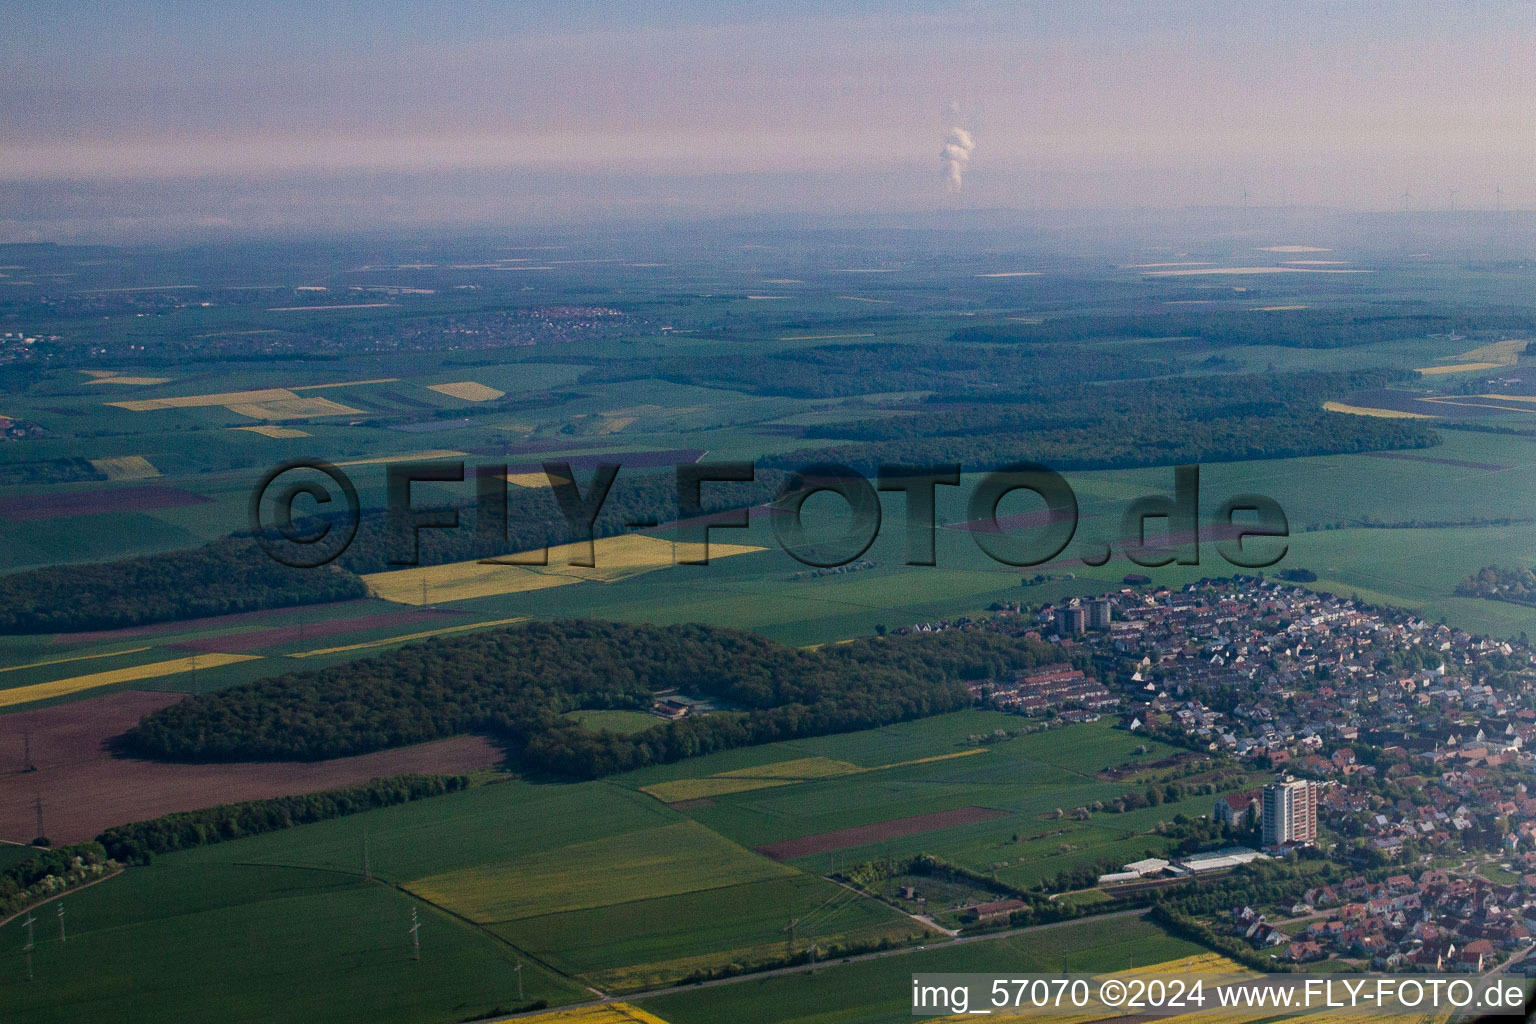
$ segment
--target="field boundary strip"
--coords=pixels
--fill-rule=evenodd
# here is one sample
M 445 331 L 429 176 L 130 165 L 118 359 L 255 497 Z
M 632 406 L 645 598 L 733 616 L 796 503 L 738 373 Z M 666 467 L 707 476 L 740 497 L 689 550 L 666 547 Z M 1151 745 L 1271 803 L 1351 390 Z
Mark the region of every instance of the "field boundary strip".
M 897 768 L 937 762 L 986 753 L 989 748 L 976 747 L 959 751 L 873 766 L 859 766 L 824 758 L 810 757 L 717 773 L 707 776 L 669 780 L 640 787 L 639 791 L 670 805 L 695 800 L 724 796 L 799 783 L 846 777 Z M 810 762 L 847 765 L 847 770 L 808 774 L 770 774 L 767 770 Z
M 201 669 L 210 669 L 247 661 L 261 660 L 260 656 L 241 654 L 203 654 L 79 676 L 0 691 L 0 708 L 59 697 L 102 687 L 184 673 Z
M 1000 809 L 977 806 L 967 806 L 944 811 L 907 816 L 771 842 L 757 846 L 752 851 L 772 860 L 782 862 L 816 854 L 876 844 L 886 840 L 983 822 L 1006 816 L 1008 812 Z
M 518 616 L 510 618 L 455 625 L 437 629 L 401 635 L 377 640 L 294 653 L 286 656 L 292 658 L 306 658 L 315 656 L 359 650 L 481 628 L 489 628 L 527 621 L 528 616 Z
M 107 652 L 59 658 L 0 668 L 0 673 L 10 672 L 80 661 L 100 659 L 142 652 L 150 649 L 151 644 L 118 651 Z

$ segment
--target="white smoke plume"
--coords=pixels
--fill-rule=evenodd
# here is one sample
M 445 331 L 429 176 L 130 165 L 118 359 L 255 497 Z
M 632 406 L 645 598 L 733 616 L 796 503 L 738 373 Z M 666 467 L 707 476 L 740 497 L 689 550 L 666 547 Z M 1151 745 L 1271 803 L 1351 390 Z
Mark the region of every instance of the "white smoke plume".
M 962 185 L 963 174 L 970 160 L 975 147 L 974 139 L 968 131 L 956 125 L 948 130 L 940 153 L 941 165 L 947 190 L 953 192 L 959 191 Z

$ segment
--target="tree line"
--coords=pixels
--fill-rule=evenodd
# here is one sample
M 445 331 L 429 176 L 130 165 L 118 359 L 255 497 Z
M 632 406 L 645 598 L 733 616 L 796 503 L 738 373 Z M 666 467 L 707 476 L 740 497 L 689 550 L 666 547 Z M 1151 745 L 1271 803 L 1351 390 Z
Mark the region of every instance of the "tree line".
M 1145 466 L 1292 457 L 1431 446 L 1439 439 L 1423 421 L 1352 416 L 1321 409 L 1324 399 L 1384 385 L 1403 376 L 1401 371 L 1381 369 L 1346 372 L 1308 372 L 1284 374 L 1217 374 L 1169 379 L 1062 385 L 1043 390 L 994 386 L 983 393 L 937 395 L 919 403 L 906 403 L 881 416 L 809 427 L 804 435 L 837 443 L 770 456 L 763 465 L 784 470 L 812 462 L 839 462 L 864 468 L 879 463 L 960 463 L 970 468 L 1024 460 L 1042 462 L 1058 470 L 1136 468 Z
M 50 566 L 0 577 L 0 633 L 39 633 L 118 628 L 170 620 L 343 600 L 365 596 L 365 586 L 354 574 L 333 565 L 311 570 L 286 567 L 268 557 L 250 537 L 226 537 L 190 551 L 136 557 L 106 563 Z
M 996 388 L 1041 390 L 1095 381 L 1146 378 L 1182 373 L 1186 364 L 1169 354 L 1148 355 L 1145 346 L 1126 345 L 1085 348 L 1081 346 L 980 348 L 941 344 L 870 343 L 795 348 L 766 353 L 736 352 L 718 358 L 693 356 L 614 362 L 593 368 L 581 377 L 582 384 L 607 383 L 651 377 L 689 385 L 729 389 L 757 395 L 822 398 L 919 391 L 951 395 Z
M 41 849 L 0 869 L 0 919 L 4 919 L 38 901 L 103 875 L 110 869 L 107 852 L 99 842 L 90 842 L 54 849 Z
M 787 647 L 749 633 L 695 624 L 660 627 L 580 620 L 562 620 L 423 641 L 372 658 L 227 688 L 187 699 L 148 715 L 121 739 L 126 750 L 141 756 L 184 761 L 313 760 L 362 753 L 474 731 L 503 739 L 522 769 L 542 775 L 589 778 L 746 745 L 867 728 L 948 712 L 971 704 L 966 682 L 1060 661 L 1058 649 L 1038 641 L 959 631 L 867 639 L 811 651 Z M 722 709 L 658 724 L 629 735 L 587 728 L 565 712 L 598 708 L 650 708 L 658 691 L 674 689 L 710 701 Z
M 1455 589 L 1456 595 L 1475 597 L 1527 605 L 1536 604 L 1536 574 L 1528 567 L 1505 567 L 1487 566 L 1462 580 Z
M 155 855 L 242 838 L 462 790 L 471 784 L 467 775 L 435 776 L 407 774 L 317 793 L 255 800 L 172 814 L 145 821 L 110 828 L 97 837 L 95 844 L 114 860 L 130 864 L 148 864 Z
M 953 341 L 1038 345 L 1135 338 L 1197 338 L 1211 346 L 1271 346 L 1314 349 L 1353 347 L 1459 331 L 1527 332 L 1536 329 L 1536 318 L 1526 313 L 1486 310 L 1460 314 L 1426 313 L 1411 308 L 1374 305 L 1370 307 L 1338 308 L 1313 307 L 1290 310 L 1253 310 L 1061 316 L 1034 323 L 1013 322 L 978 325 L 957 330 L 950 336 Z

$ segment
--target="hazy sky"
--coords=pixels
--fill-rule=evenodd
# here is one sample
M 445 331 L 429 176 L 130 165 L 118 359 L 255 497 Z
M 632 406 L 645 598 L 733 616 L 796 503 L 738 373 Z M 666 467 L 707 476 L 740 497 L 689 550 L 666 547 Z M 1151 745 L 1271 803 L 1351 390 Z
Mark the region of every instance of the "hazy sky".
M 1481 206 L 1536 207 L 1536 7 L 1533 3 L 1243 2 L 978 4 L 796 3 L 528 3 L 9 3 L 0 53 L 0 236 L 14 238 L 210 229 L 714 215 L 742 211 L 879 211 L 982 207 L 1161 207 L 1248 201 L 1384 209 L 1432 208 Z M 939 149 L 957 124 L 975 139 L 959 191 L 946 187 Z

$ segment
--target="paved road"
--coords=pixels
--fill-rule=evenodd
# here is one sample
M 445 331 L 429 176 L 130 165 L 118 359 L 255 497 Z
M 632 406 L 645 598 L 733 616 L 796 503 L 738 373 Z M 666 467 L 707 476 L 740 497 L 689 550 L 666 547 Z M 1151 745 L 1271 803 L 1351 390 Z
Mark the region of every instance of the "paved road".
M 1147 910 L 1139 908 L 1112 913 L 961 937 L 928 945 L 906 946 L 820 962 L 814 965 L 798 965 L 701 982 L 651 989 L 580 1003 L 563 1005 L 557 1009 L 563 1010 L 594 1006 L 616 1001 L 631 1002 L 654 997 L 787 975 L 833 970 L 846 964 L 911 954 L 930 949 L 943 949 L 965 944 L 996 941 L 1019 935 L 1064 927 L 1095 921 L 1144 916 Z M 507 1017 L 499 1016 L 484 1020 L 501 1020 L 532 1016 L 552 1010 L 539 1010 Z

